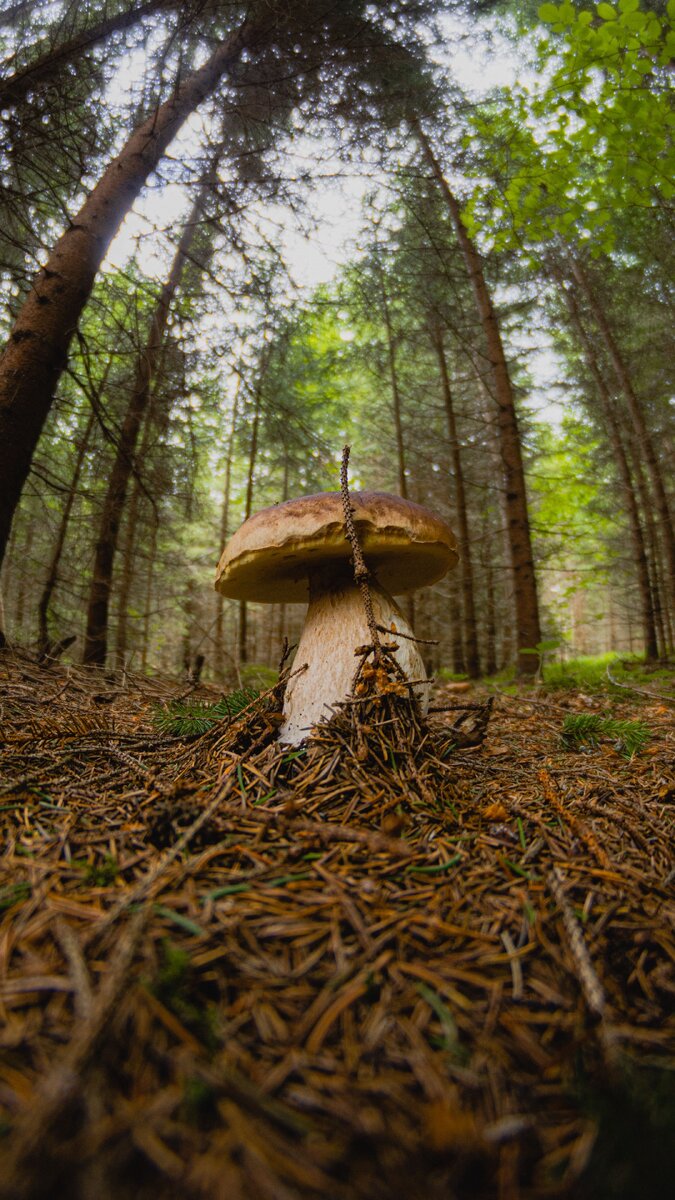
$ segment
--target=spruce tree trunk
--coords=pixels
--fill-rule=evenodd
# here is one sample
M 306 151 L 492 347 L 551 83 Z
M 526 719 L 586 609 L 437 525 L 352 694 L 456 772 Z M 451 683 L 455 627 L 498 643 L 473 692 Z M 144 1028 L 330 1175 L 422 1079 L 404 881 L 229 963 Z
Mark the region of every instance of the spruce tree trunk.
M 463 469 L 455 417 L 452 393 L 442 331 L 439 325 L 432 330 L 432 338 L 439 364 L 455 488 L 455 506 L 457 515 L 463 607 L 466 671 L 471 679 L 479 678 L 480 669 L 474 594 L 473 571 Z
M 494 401 L 497 405 L 499 445 L 503 474 L 517 626 L 517 670 L 520 675 L 529 676 L 537 674 L 538 656 L 522 652 L 534 649 L 541 640 L 539 611 L 520 436 L 512 386 L 497 317 L 487 285 L 479 255 L 463 223 L 459 203 L 451 190 L 429 141 L 418 122 L 413 127 L 427 162 L 444 198 L 449 211 L 473 291 L 490 365 Z
M 486 521 L 484 527 L 484 542 L 488 551 L 484 558 L 486 596 L 485 619 L 485 671 L 488 676 L 495 674 L 497 670 L 496 649 L 496 611 L 494 582 L 491 558 L 489 550 L 488 529 Z
M 155 563 L 156 558 L 159 528 L 156 512 L 153 514 L 150 545 L 147 562 L 145 584 L 145 597 L 142 642 L 141 673 L 146 674 L 150 642 L 150 626 L 154 591 L 153 587 Z
M 248 520 L 252 513 L 255 469 L 258 448 L 259 430 L 264 380 L 267 368 L 268 357 L 265 352 L 261 358 L 260 371 L 254 401 L 254 411 L 249 454 L 244 520 Z M 239 624 L 238 655 L 239 663 L 244 664 L 248 662 L 248 613 L 246 601 L 239 601 Z
M 675 529 L 665 488 L 662 469 L 657 456 L 652 438 L 647 427 L 641 404 L 635 391 L 631 377 L 602 305 L 588 275 L 579 260 L 572 258 L 571 265 L 572 273 L 582 292 L 595 319 L 618 382 L 627 404 L 642 456 L 645 462 L 653 493 L 654 501 L 667 558 L 669 578 L 668 597 L 669 606 L 675 606 Z
M 255 26 L 245 23 L 220 46 L 203 66 L 176 86 L 170 97 L 135 130 L 118 156 L 109 164 L 101 179 L 56 244 L 44 267 L 40 270 L 21 308 L 0 362 L 0 563 L 4 555 L 13 516 L 29 471 L 35 449 L 68 356 L 69 345 L 103 259 L 116 232 L 148 178 L 188 115 L 212 92 L 225 72 L 237 61 L 244 47 L 251 44 L 256 34 Z
M 233 461 L 241 377 L 238 375 L 232 410 L 230 427 L 228 437 L 225 465 L 225 474 L 221 514 L 220 537 L 218 560 L 220 560 L 229 536 L 229 518 L 232 465 Z M 224 598 L 221 593 L 216 593 L 216 618 L 214 639 L 215 651 L 214 649 L 215 667 L 217 674 L 222 675 L 224 668 Z
M 126 499 L 128 482 L 134 467 L 136 443 L 151 396 L 151 389 L 161 353 L 170 308 L 179 287 L 186 261 L 196 234 L 208 188 L 203 186 L 193 205 L 184 229 L 165 284 L 152 317 L 148 341 L 139 355 L 131 397 L 120 432 L 117 452 L 108 483 L 95 551 L 93 574 L 89 598 L 83 660 L 86 665 L 104 666 L 107 652 L 108 620 L 113 571 L 120 523 Z
M 629 523 L 634 562 L 638 581 L 645 652 L 648 661 L 658 658 L 657 637 L 652 593 L 645 542 L 629 465 L 614 405 L 595 354 L 593 345 L 584 326 L 574 297 L 558 277 L 559 286 L 564 298 L 573 328 L 581 345 L 586 363 L 595 383 L 614 459 L 621 482 L 625 509 Z
M 58 572 L 67 534 L 71 513 L 77 493 L 81 473 L 96 418 L 92 410 L 80 440 L 69 488 L 62 514 L 47 574 L 38 605 L 38 645 L 40 652 L 46 652 L 49 646 L 48 614 L 52 596 L 58 581 Z
M 406 474 L 405 451 L 403 435 L 401 398 L 398 379 L 394 333 L 382 269 L 378 259 L 377 263 L 384 320 L 387 338 L 387 350 L 397 451 L 397 472 L 399 492 L 402 498 L 408 499 L 408 490 Z
M 129 599 L 134 577 L 134 567 L 140 495 L 140 485 L 135 481 L 128 507 L 128 511 L 122 556 L 122 565 L 118 601 L 117 625 L 114 656 L 116 668 L 121 671 L 125 665 L 127 646 L 128 616 Z

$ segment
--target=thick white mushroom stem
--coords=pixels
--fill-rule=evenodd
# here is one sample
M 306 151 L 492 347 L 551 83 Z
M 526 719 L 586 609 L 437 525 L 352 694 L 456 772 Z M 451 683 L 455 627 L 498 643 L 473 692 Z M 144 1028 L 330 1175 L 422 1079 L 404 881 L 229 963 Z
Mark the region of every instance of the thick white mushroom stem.
M 291 678 L 287 688 L 284 705 L 284 720 L 278 738 L 282 743 L 299 744 L 307 738 L 314 726 L 329 719 L 337 703 L 346 699 L 350 693 L 358 663 L 354 649 L 371 641 L 360 591 L 353 583 L 341 579 L 338 583 L 323 576 L 310 578 L 310 602 L 303 631 L 294 662 L 294 670 L 307 663 L 307 669 Z M 375 622 L 388 630 L 393 622 L 397 630 L 409 637 L 397 639 L 394 634 L 390 639 L 399 645 L 394 655 L 408 681 L 426 679 L 426 671 L 411 629 L 393 598 L 376 584 L 370 583 Z M 427 711 L 429 700 L 429 684 L 422 684 L 415 689 L 423 714 Z

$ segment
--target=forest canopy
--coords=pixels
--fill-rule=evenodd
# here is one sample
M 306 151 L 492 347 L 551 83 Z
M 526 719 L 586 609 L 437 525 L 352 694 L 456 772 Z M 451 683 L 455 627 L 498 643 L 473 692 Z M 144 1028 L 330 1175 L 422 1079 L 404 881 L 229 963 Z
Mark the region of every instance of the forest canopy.
M 620 651 L 656 659 L 672 649 L 675 608 L 672 381 L 673 62 L 675 2 L 526 4 L 401 0 L 386 3 L 255 0 L 40 0 L 6 5 L 0 17 L 2 158 L 0 261 L 3 353 L 0 362 L 0 626 L 7 641 L 48 652 L 64 638 L 76 638 L 68 653 L 94 666 L 174 672 L 203 655 L 207 677 L 220 680 L 276 664 L 284 637 L 297 640 L 302 608 L 224 600 L 213 592 L 214 565 L 231 532 L 256 509 L 296 496 L 337 488 L 341 446 L 351 443 L 355 485 L 395 493 L 436 510 L 457 532 L 461 565 L 435 588 L 407 600 L 433 669 L 473 677 L 510 669 L 532 675 L 544 656 Z

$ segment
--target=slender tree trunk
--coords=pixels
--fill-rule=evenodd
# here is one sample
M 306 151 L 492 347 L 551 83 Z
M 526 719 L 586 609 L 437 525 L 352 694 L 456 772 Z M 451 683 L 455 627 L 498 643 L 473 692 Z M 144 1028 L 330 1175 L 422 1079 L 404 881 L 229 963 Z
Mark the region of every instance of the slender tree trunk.
M 120 433 L 116 457 L 111 471 L 98 534 L 88 608 L 83 661 L 87 665 L 104 666 L 107 652 L 108 618 L 114 563 L 120 523 L 126 497 L 129 478 L 134 468 L 135 449 L 141 425 L 150 402 L 152 385 L 160 357 L 170 308 L 179 287 L 184 267 L 197 231 L 199 217 L 202 213 L 207 191 L 206 185 L 200 190 L 183 231 L 167 280 L 162 289 L 152 318 L 148 340 L 139 357 L 132 393 Z
M 58 581 L 58 573 L 72 510 L 77 493 L 82 469 L 96 419 L 95 413 L 91 411 L 79 443 L 69 489 L 61 516 L 56 539 L 38 606 L 38 645 L 41 652 L 46 651 L 49 645 L 48 615 L 52 596 Z
M 141 673 L 146 674 L 147 668 L 150 640 L 150 627 L 153 599 L 153 582 L 159 529 L 157 515 L 153 512 L 152 519 L 151 536 L 147 562 L 145 584 L 145 598 L 142 637 L 141 666 Z
M 122 557 L 122 566 L 119 590 L 117 625 L 115 648 L 115 663 L 118 670 L 124 669 L 127 647 L 128 617 L 129 600 L 133 581 L 140 496 L 140 487 L 136 479 L 130 496 Z
M 675 605 L 675 529 L 664 484 L 663 473 L 655 449 L 653 441 L 646 424 L 642 407 L 634 388 L 631 377 L 602 305 L 584 267 L 578 259 L 571 259 L 571 270 L 589 306 L 600 332 L 618 382 L 626 401 L 642 455 L 646 464 L 667 557 L 669 576 L 669 606 Z
M 533 675 L 537 670 L 537 655 L 521 653 L 535 647 L 541 640 L 540 620 L 520 437 L 511 381 L 496 313 L 485 279 L 480 257 L 463 223 L 459 203 L 451 190 L 429 141 L 420 124 L 415 122 L 414 129 L 426 160 L 446 202 L 473 289 L 490 365 L 494 400 L 497 404 L 499 443 L 505 486 L 505 497 L 517 623 L 518 674 Z
M 225 463 L 225 474 L 221 512 L 219 559 L 222 555 L 229 536 L 229 517 L 232 469 L 238 410 L 239 396 L 241 384 L 241 375 L 238 375 L 234 398 L 227 444 Z M 214 639 L 215 647 L 215 662 L 216 672 L 221 676 L 224 670 L 224 598 L 220 593 L 216 593 L 216 618 Z
M 15 618 L 15 623 L 19 636 L 23 640 L 22 634 L 23 630 L 24 615 L 26 604 L 28 575 L 30 568 L 30 561 L 35 531 L 36 522 L 34 513 L 30 512 L 24 540 L 20 550 L 20 563 L 18 569 L 19 582 L 16 599 Z
M 166 100 L 135 130 L 118 156 L 109 165 L 101 179 L 57 243 L 44 267 L 40 270 L 21 309 L 0 362 L 0 562 L 4 554 L 10 527 L 54 393 L 68 356 L 69 345 L 103 259 L 118 228 L 186 117 L 212 93 L 222 76 L 238 60 L 245 46 L 252 46 L 259 32 L 253 24 L 245 23 L 222 44 L 201 68 L 183 80 Z
M 667 643 L 663 613 L 668 611 L 668 580 L 661 577 L 663 573 L 667 574 L 667 564 L 663 562 L 650 491 L 644 469 L 644 460 L 639 446 L 636 441 L 635 431 L 629 427 L 626 431 L 626 454 L 632 479 L 634 480 L 640 510 L 654 618 L 657 632 L 657 642 L 661 648 L 665 648 Z
M 397 451 L 397 467 L 399 492 L 402 498 L 408 499 L 408 492 L 402 420 L 402 408 L 397 369 L 395 340 L 388 299 L 381 265 L 378 260 L 378 268 L 383 314 L 387 338 L 387 349 L 393 408 L 394 423 Z
M 464 646 L 462 614 L 457 576 L 453 574 L 449 580 L 448 613 L 451 635 L 451 653 L 453 674 L 466 674 L 466 663 Z
M 452 393 L 442 331 L 438 325 L 432 330 L 432 340 L 438 357 L 454 480 L 454 497 L 457 516 L 463 608 L 466 669 L 470 678 L 478 678 L 480 671 L 474 592 L 473 571 L 463 469 L 457 432 Z
M 653 599 L 644 537 L 628 461 L 614 405 L 596 356 L 592 342 L 584 326 L 575 298 L 558 275 L 558 282 L 566 304 L 572 326 L 581 345 L 588 369 L 594 381 L 614 459 L 621 483 L 625 509 L 629 523 L 634 563 L 638 581 L 646 659 L 652 660 L 658 657 L 657 638 Z
M 486 596 L 485 623 L 485 671 L 488 676 L 493 675 L 497 671 L 496 650 L 496 610 L 494 580 L 489 544 L 486 539 L 488 552 L 484 559 Z M 484 528 L 484 539 L 488 538 L 488 528 L 486 522 Z
M 248 520 L 252 512 L 255 469 L 258 448 L 259 430 L 264 379 L 267 368 L 267 355 L 263 354 L 260 367 L 260 372 L 254 399 L 254 411 L 249 454 L 244 520 Z M 246 601 L 239 601 L 239 662 L 244 664 L 248 662 L 248 613 Z

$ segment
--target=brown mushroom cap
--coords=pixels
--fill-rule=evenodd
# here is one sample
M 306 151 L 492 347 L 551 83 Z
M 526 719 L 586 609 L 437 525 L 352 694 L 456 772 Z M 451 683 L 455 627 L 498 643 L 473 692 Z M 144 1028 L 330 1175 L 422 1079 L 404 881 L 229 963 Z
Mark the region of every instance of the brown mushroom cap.
M 323 568 L 348 563 L 352 549 L 345 535 L 344 516 L 340 492 L 310 495 L 261 510 L 244 522 L 227 544 L 217 569 L 215 589 L 233 599 L 267 602 L 306 602 L 308 598 L 308 575 Z M 356 528 L 366 562 L 382 588 L 392 594 L 399 594 L 432 584 L 443 577 L 458 559 L 455 537 L 447 524 L 424 507 L 393 495 L 375 492 L 351 493 Z

